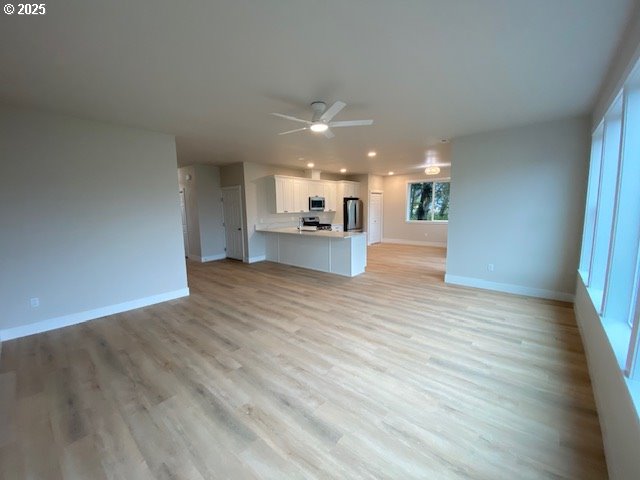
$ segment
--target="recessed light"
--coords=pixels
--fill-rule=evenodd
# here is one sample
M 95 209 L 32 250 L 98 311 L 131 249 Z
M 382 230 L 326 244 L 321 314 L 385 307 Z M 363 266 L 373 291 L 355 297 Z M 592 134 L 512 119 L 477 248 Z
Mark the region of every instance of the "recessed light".
M 394 175 L 394 172 L 393 171 L 389 171 L 388 174 L 390 176 Z
M 340 173 L 346 173 L 347 171 L 347 169 L 345 168 L 341 168 L 340 171 Z
M 376 156 L 377 154 L 377 152 L 373 151 L 369 151 L 367 155 L 369 156 L 367 157 L 371 157 L 371 158 Z
M 307 162 L 307 166 L 308 168 L 312 168 L 314 167 L 314 163 L 310 162 L 308 164 Z
M 425 174 L 428 175 L 436 175 L 440 173 L 440 168 L 436 166 L 430 166 L 425 169 Z

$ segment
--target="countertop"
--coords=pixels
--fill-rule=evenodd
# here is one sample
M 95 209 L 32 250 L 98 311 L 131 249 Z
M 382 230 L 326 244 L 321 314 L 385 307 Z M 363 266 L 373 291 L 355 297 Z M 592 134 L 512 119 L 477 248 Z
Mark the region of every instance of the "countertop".
M 300 231 L 295 227 L 282 227 L 278 228 L 257 228 L 256 231 L 269 233 L 288 234 L 302 236 L 320 237 L 339 238 L 345 239 L 363 235 L 363 232 L 343 232 L 323 230 L 311 231 Z

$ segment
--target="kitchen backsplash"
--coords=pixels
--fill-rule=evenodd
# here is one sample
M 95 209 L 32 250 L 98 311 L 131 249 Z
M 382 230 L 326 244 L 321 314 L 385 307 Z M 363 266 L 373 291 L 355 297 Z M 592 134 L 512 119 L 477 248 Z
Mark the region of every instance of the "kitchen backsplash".
M 259 223 L 255 224 L 255 228 L 274 228 L 298 226 L 299 220 L 300 217 L 315 216 L 319 217 L 321 223 L 341 224 L 341 221 L 336 221 L 336 212 L 307 212 L 294 215 L 288 213 L 286 214 L 270 214 L 259 218 Z

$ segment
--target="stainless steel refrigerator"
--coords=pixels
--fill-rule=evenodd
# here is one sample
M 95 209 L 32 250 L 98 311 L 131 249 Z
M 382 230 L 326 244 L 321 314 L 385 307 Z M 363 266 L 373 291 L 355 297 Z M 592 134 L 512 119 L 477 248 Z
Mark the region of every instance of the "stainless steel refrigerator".
M 363 231 L 363 203 L 359 198 L 353 197 L 346 197 L 344 200 L 343 210 L 344 224 L 344 231 Z

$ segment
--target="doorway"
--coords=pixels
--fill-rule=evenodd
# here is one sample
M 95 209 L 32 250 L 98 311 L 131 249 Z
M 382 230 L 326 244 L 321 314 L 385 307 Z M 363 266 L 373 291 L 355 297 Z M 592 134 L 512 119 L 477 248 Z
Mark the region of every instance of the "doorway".
M 226 257 L 232 259 L 243 260 L 244 244 L 244 237 L 242 215 L 242 203 L 241 186 L 222 187 L 223 212 L 224 218 L 226 245 Z
M 369 212 L 368 219 L 369 217 L 368 233 L 369 231 L 368 241 L 369 245 L 379 243 L 381 243 L 382 239 L 383 217 L 382 211 L 383 207 L 383 194 L 380 192 L 371 192 L 369 198 Z

